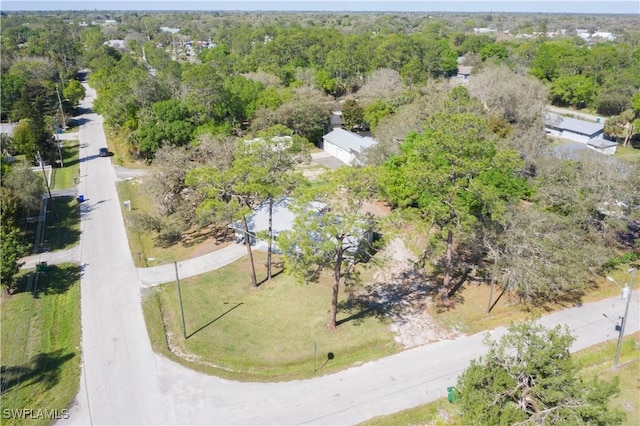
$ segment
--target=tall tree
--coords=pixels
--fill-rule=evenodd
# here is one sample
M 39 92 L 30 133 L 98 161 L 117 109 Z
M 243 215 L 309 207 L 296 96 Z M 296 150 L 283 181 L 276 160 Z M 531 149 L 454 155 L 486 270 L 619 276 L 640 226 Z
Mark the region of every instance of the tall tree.
M 267 277 L 268 281 L 272 278 L 273 220 L 273 207 L 278 198 L 288 197 L 304 179 L 302 173 L 295 170 L 296 166 L 310 161 L 310 144 L 306 139 L 294 134 L 291 130 L 282 125 L 278 125 L 259 133 L 257 138 L 250 141 L 248 148 L 243 154 L 252 157 L 255 167 L 265 168 L 265 173 L 259 175 L 264 178 L 264 182 L 256 182 L 263 186 L 263 192 L 269 205 L 269 212 L 267 237 L 268 241 Z
M 258 285 L 252 248 L 252 241 L 255 236 L 250 231 L 247 218 L 266 198 L 264 191 L 265 189 L 261 184 L 264 180 L 265 169 L 255 165 L 252 161 L 251 157 L 239 155 L 234 160 L 229 169 L 221 170 L 211 167 L 203 167 L 189 170 L 185 180 L 187 184 L 200 190 L 204 198 L 198 208 L 200 214 L 206 214 L 231 221 L 240 223 L 251 269 L 252 287 L 257 288 Z M 238 144 L 237 151 L 246 149 L 245 142 L 241 140 Z
M 228 100 L 222 77 L 218 73 L 213 67 L 207 64 L 199 64 L 197 65 L 189 64 L 182 67 L 182 85 L 183 89 L 182 100 L 192 113 L 196 125 L 203 124 L 210 120 L 221 120 L 226 116 L 228 109 Z
M 342 118 L 346 129 L 350 130 L 362 124 L 363 120 L 363 109 L 354 98 L 348 98 L 342 106 Z
M 489 138 L 486 124 L 482 118 L 468 113 L 454 114 L 436 114 L 426 122 L 424 133 L 411 133 L 400 147 L 400 154 L 389 159 L 383 166 L 381 186 L 382 192 L 394 206 L 408 212 L 414 213 L 426 223 L 433 223 L 436 228 L 436 234 L 444 240 L 444 279 L 439 293 L 442 301 L 447 301 L 452 294 L 452 279 L 455 235 L 473 229 L 478 223 L 478 219 L 484 216 L 493 219 L 503 213 L 505 203 L 511 199 L 524 196 L 527 191 L 526 182 L 513 174 L 524 164 L 512 150 L 498 152 Z
M 20 260 L 26 253 L 28 248 L 22 241 L 22 237 L 19 229 L 11 222 L 7 223 L 4 219 L 0 226 L 0 247 L 2 254 L 0 262 L 1 267 L 0 272 L 0 280 L 7 293 L 12 293 L 16 282 L 15 278 L 23 264 Z
M 487 355 L 477 360 L 473 360 L 469 368 L 459 377 L 457 387 L 462 423 L 470 424 L 621 424 L 626 415 L 620 410 L 609 408 L 609 399 L 619 393 L 618 377 L 609 382 L 594 378 L 590 380 L 581 377 L 580 365 L 571 357 L 570 348 L 574 340 L 567 328 L 556 327 L 550 330 L 530 322 L 511 325 L 508 333 L 497 342 L 487 337 L 485 343 L 490 347 Z
M 277 242 L 285 256 L 285 269 L 304 281 L 316 281 L 323 269 L 332 269 L 333 280 L 331 306 L 327 327 L 330 331 L 337 328 L 337 310 L 341 283 L 353 283 L 357 278 L 357 272 L 354 267 L 358 260 L 358 252 L 368 249 L 366 237 L 372 226 L 371 218 L 361 211 L 363 203 L 374 195 L 375 187 L 375 173 L 373 169 L 344 167 L 323 175 L 323 181 L 305 188 L 295 194 L 295 205 L 293 209 L 296 215 L 292 230 L 281 233 Z

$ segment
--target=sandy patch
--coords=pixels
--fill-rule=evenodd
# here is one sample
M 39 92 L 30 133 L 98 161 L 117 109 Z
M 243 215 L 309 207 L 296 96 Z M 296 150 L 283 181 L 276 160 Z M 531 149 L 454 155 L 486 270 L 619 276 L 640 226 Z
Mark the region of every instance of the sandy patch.
M 391 329 L 395 334 L 396 341 L 407 348 L 418 346 L 431 342 L 447 339 L 455 338 L 458 334 L 443 327 L 427 313 L 427 307 L 431 300 L 430 293 L 432 289 L 427 278 L 416 265 L 416 259 L 400 238 L 395 238 L 380 254 L 386 261 L 386 266 L 374 275 L 375 283 L 370 288 L 369 301 L 379 306 L 384 306 L 385 312 L 392 320 Z

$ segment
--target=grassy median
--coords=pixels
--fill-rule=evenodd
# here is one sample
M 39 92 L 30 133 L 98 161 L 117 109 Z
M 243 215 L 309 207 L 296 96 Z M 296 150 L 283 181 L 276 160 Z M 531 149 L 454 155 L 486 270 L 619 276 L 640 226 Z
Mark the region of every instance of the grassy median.
M 47 271 L 37 274 L 33 270 L 24 272 L 17 290 L 12 296 L 3 295 L 1 302 L 1 327 L 2 349 L 0 353 L 2 394 L 0 401 L 3 424 L 11 425 L 26 424 L 50 424 L 55 416 L 64 416 L 63 410 L 68 409 L 79 388 L 81 354 L 80 345 L 80 304 L 79 267 L 73 263 L 47 267 Z M 18 418 L 27 415 L 29 420 Z

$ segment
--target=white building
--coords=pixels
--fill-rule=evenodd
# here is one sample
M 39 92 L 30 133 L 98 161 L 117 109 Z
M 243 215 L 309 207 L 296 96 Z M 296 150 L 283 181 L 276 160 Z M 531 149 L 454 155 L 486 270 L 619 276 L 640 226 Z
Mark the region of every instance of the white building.
M 266 248 L 268 244 L 269 216 L 269 202 L 264 202 L 250 214 L 246 216 L 249 232 L 251 244 Z M 288 208 L 294 200 L 288 197 L 284 197 L 275 201 L 273 205 L 272 218 L 273 252 L 281 253 L 277 246 L 277 238 L 282 232 L 292 230 L 295 219 L 295 214 Z M 360 246 L 366 242 L 362 247 L 370 247 L 373 240 L 373 233 L 371 229 L 371 224 L 362 222 L 362 234 L 358 236 L 350 236 L 345 239 L 345 248 L 349 253 L 354 254 L 360 250 Z M 244 228 L 242 222 L 235 222 L 228 226 L 233 229 L 236 241 L 240 242 L 244 242 Z M 309 209 L 315 214 L 322 215 L 327 212 L 327 207 L 324 203 L 315 201 L 309 204 Z
M 329 133 L 323 136 L 323 150 L 346 164 L 351 165 L 358 164 L 358 157 L 364 149 L 373 146 L 376 142 L 371 136 L 363 136 L 340 128 L 336 128 Z

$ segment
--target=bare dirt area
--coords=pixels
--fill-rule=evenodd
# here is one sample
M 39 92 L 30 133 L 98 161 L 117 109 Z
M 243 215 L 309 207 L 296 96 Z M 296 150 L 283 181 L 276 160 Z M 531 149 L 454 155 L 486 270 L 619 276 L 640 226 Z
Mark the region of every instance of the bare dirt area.
M 218 228 L 211 226 L 201 229 L 197 228 L 183 234 L 182 243 L 184 245 L 193 248 L 191 252 L 189 253 L 188 258 L 195 258 L 223 248 L 227 246 L 233 242 L 233 233 L 227 228 Z
M 214 251 L 219 250 L 231 244 L 232 240 L 224 241 L 220 241 L 212 237 L 199 243 L 190 254 L 188 258 L 195 258 L 200 256 L 205 255 Z
M 430 294 L 432 290 L 427 278 L 417 266 L 415 257 L 400 238 L 395 238 L 380 254 L 386 266 L 374 275 L 375 283 L 369 286 L 368 304 L 384 308 L 384 314 L 392 319 L 391 329 L 395 334 L 395 340 L 406 348 L 418 346 L 431 342 L 454 338 L 460 334 L 444 328 L 428 314 L 427 307 L 431 302 Z

